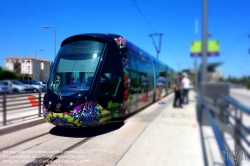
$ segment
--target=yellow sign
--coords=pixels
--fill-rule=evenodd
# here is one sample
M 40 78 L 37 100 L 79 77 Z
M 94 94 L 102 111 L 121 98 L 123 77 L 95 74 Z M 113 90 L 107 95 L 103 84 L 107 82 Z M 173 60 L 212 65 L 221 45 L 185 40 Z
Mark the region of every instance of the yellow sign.
M 217 40 L 211 40 L 209 41 L 208 42 L 208 56 L 218 56 L 219 54 L 219 48 L 220 50 L 219 41 Z M 191 56 L 195 57 L 193 56 L 201 56 L 202 52 L 202 42 L 200 41 L 195 41 L 191 42 L 191 48 L 190 46 Z
M 210 53 L 215 52 L 219 52 L 219 41 L 217 40 L 212 40 L 208 42 L 208 52 Z
M 200 41 L 195 41 L 191 43 L 191 53 L 201 53 L 202 51 L 202 42 Z

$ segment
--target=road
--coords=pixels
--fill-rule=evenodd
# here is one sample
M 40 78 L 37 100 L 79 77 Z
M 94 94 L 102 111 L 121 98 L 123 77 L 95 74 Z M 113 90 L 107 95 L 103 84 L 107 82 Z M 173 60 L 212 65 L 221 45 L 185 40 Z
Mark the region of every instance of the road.
M 250 99 L 250 90 L 249 90 L 242 88 L 231 88 L 230 91 L 230 95 L 234 98 L 239 101 L 243 104 L 249 107 L 250 107 L 250 101 L 249 103 Z

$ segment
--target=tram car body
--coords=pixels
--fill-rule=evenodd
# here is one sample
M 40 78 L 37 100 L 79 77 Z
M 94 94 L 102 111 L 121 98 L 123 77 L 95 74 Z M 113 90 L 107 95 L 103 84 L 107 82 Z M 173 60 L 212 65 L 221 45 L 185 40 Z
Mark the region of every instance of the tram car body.
M 119 35 L 111 34 L 99 34 L 83 34 L 72 36 L 67 38 L 61 43 L 61 47 L 55 59 L 49 78 L 47 86 L 47 91 L 44 96 L 43 107 L 43 114 L 46 121 L 57 126 L 72 127 L 91 127 L 125 118 L 129 115 L 149 105 L 158 100 L 158 96 L 156 88 L 156 80 L 162 72 L 167 81 L 165 89 L 168 94 L 172 92 L 173 78 L 174 71 L 169 67 Z

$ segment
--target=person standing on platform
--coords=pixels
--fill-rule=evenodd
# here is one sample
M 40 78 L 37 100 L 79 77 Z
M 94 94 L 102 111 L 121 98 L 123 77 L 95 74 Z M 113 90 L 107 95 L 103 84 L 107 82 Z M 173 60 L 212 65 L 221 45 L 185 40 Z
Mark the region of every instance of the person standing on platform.
M 159 104 L 164 104 L 164 102 L 162 102 L 162 98 L 164 94 L 163 95 L 166 85 L 165 87 L 166 81 L 167 80 L 163 77 L 163 73 L 160 73 L 160 76 L 157 80 L 157 87 L 159 98 Z
M 183 86 L 182 81 L 182 73 L 179 72 L 177 75 L 177 77 L 174 81 L 174 96 L 175 94 L 174 99 L 173 107 L 175 108 L 180 107 L 178 108 L 182 108 L 181 97 L 181 91 Z M 178 101 L 178 106 L 177 104 Z
M 190 87 L 190 81 L 188 77 L 186 76 L 188 75 L 183 75 L 182 84 L 183 82 L 183 93 L 184 91 L 183 96 L 184 94 L 183 99 L 184 104 L 188 104 L 189 103 L 189 99 L 188 95 Z

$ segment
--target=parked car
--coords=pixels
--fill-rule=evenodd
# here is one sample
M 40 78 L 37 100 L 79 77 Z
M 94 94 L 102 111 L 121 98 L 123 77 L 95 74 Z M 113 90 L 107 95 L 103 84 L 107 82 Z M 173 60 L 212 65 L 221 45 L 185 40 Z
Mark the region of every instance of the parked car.
M 32 88 L 30 85 L 26 85 L 18 81 L 14 80 L 4 80 L 0 81 L 0 83 L 1 83 L 8 87 L 9 89 L 9 93 L 20 93 L 31 92 Z
M 7 93 L 11 92 L 10 91 L 9 87 L 0 82 L 0 94 Z
M 46 90 L 44 86 L 38 81 L 34 80 L 25 80 L 21 82 L 27 85 L 30 85 L 32 88 L 32 92 L 41 92 Z
M 47 83 L 45 82 L 40 81 L 40 82 L 43 86 L 45 91 L 47 90 Z

